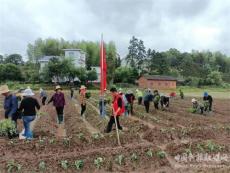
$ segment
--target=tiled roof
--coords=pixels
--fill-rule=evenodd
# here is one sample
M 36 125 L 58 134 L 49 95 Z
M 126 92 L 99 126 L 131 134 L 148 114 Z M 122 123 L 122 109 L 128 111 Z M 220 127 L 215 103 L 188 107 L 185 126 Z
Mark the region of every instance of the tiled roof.
M 145 76 L 141 76 L 147 79 L 148 80 L 162 80 L 173 81 L 177 81 L 177 79 L 173 77 L 169 76 L 165 76 L 155 75 L 143 75 Z

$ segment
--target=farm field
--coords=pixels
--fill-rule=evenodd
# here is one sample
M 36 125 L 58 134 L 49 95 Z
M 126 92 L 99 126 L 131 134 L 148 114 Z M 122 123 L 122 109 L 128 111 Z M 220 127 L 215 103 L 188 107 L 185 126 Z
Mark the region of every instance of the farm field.
M 5 172 L 12 168 L 11 172 L 15 172 L 20 169 L 21 172 L 139 172 L 216 172 L 230 172 L 230 99 L 214 99 L 213 108 L 213 113 L 205 116 L 197 114 L 192 114 L 187 111 L 191 104 L 191 97 L 187 97 L 183 100 L 177 97 L 170 100 L 170 106 L 168 110 L 164 111 L 154 109 L 153 104 L 151 104 L 149 114 L 145 113 L 144 107 L 139 105 L 135 104 L 134 109 L 134 115 L 129 117 L 122 116 L 120 122 L 125 130 L 119 132 L 122 146 L 117 146 L 116 133 L 114 129 L 109 135 L 103 132 L 108 122 L 108 118 L 100 118 L 98 111 L 98 93 L 94 91 L 91 98 L 87 100 L 87 108 L 85 121 L 80 116 L 80 109 L 77 94 L 72 101 L 69 97 L 69 92 L 66 92 L 65 123 L 64 127 L 67 136 L 63 138 L 57 137 L 61 129 L 56 125 L 56 114 L 54 108 L 50 105 L 42 107 L 43 114 L 36 122 L 34 128 L 35 139 L 31 141 L 27 141 L 16 139 L 11 140 L 1 137 L 0 140 L 0 172 Z M 220 155 L 219 161 L 211 160 L 203 160 L 198 156 L 204 156 L 206 155 L 214 157 Z M 4 114 L 2 108 L 3 97 L 0 97 L 0 114 L 2 120 Z M 111 108 L 107 104 L 107 114 L 111 115 Z M 19 128 L 22 129 L 22 125 L 19 121 Z M 49 96 L 53 93 L 49 91 Z

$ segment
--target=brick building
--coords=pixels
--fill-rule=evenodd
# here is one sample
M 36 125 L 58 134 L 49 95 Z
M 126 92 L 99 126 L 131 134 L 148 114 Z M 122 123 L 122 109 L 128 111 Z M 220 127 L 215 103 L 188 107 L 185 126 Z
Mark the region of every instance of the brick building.
M 145 88 L 162 89 L 176 89 L 176 87 L 177 79 L 173 77 L 167 76 L 150 75 L 145 75 L 141 77 L 140 77 L 137 82 L 138 82 L 139 87 L 141 88 Z

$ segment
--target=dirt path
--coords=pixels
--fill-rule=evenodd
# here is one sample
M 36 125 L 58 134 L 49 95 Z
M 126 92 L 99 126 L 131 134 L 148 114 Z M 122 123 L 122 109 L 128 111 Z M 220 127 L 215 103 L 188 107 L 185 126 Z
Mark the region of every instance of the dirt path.
M 92 135 L 97 133 L 98 134 L 102 135 L 102 136 L 104 135 L 100 132 L 101 131 L 97 129 L 92 126 L 85 118 L 81 118 L 81 119 L 85 125 L 85 126 L 87 129 Z M 79 103 L 76 99 L 72 99 L 73 102 L 74 100 L 74 102 L 79 114 L 80 114 L 80 110 L 81 110 Z

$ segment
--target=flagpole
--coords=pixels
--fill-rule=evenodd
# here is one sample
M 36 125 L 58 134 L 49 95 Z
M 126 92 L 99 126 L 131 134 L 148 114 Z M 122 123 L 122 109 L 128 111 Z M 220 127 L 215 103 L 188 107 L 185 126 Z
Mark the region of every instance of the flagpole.
M 105 104 L 104 106 L 104 86 L 105 88 L 104 83 L 104 70 L 103 72 L 104 68 L 104 61 L 103 63 L 104 57 L 104 51 L 103 53 L 104 49 L 103 34 L 101 36 L 101 88 L 102 86 L 101 90 L 101 94 L 102 108 L 101 117 L 105 117 L 105 113 L 104 108 Z

